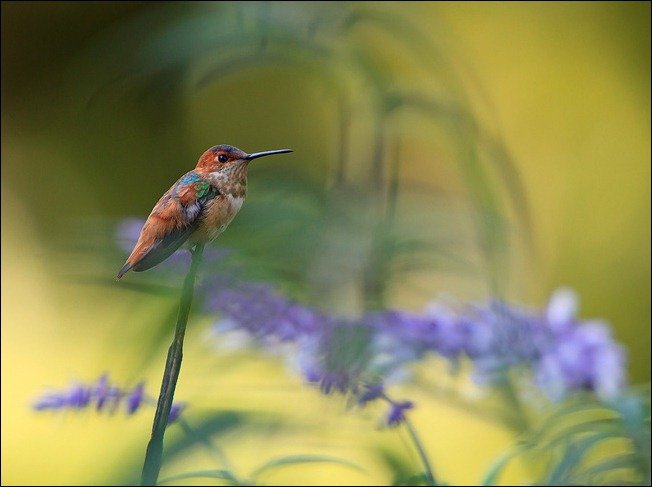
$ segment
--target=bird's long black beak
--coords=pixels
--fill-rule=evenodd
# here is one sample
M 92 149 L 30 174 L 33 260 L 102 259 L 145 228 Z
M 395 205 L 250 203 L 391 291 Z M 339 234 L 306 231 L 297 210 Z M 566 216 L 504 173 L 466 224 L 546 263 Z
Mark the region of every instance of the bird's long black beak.
M 278 150 L 275 150 L 259 152 L 250 154 L 245 157 L 246 160 L 250 160 L 270 155 L 286 153 L 293 152 L 293 150 L 289 149 L 282 149 Z

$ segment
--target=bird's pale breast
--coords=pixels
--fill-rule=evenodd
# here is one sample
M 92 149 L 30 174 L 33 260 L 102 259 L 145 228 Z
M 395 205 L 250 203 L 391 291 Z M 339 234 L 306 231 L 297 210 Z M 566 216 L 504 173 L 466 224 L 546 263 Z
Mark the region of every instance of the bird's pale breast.
M 227 194 L 223 194 L 214 198 L 203 211 L 198 228 L 191 236 L 192 241 L 204 243 L 214 239 L 224 231 L 228 226 L 240 209 L 244 201 L 244 197 Z

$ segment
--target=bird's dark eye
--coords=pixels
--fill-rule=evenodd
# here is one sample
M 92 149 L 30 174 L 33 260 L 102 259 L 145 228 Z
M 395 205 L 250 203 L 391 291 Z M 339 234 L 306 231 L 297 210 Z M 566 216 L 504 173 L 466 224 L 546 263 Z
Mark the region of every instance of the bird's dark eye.
M 218 161 L 221 163 L 223 163 L 227 162 L 228 158 L 225 154 L 220 154 L 218 157 Z

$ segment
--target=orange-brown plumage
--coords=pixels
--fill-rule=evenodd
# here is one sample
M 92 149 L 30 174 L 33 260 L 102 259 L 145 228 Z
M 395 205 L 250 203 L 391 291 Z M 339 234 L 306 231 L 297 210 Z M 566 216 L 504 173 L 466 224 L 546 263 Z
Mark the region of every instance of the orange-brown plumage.
M 127 268 L 123 273 L 135 266 L 153 246 L 158 241 L 165 235 L 170 233 L 174 230 L 182 227 L 184 223 L 181 217 L 182 211 L 178 202 L 168 196 L 172 187 L 158 202 L 146 221 L 142 229 L 137 242 L 126 262 Z
M 292 151 L 288 149 L 248 154 L 234 147 L 226 145 L 217 145 L 205 151 L 199 159 L 195 169 L 185 174 L 160 198 L 144 224 L 137 242 L 125 264 L 118 273 L 118 279 L 130 270 L 144 271 L 163 261 L 187 241 L 193 244 L 210 241 L 224 231 L 240 209 L 246 194 L 246 182 L 248 163 L 258 157 Z

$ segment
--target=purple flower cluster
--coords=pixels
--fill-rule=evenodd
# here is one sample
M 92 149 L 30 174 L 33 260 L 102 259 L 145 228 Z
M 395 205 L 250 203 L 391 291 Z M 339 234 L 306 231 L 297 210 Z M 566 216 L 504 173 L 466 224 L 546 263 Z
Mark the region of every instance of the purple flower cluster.
M 276 292 L 268 285 L 257 283 L 242 283 L 213 278 L 206 287 L 207 291 L 205 306 L 208 313 L 220 315 L 213 330 L 222 335 L 236 335 L 240 338 L 243 331 L 248 339 L 247 344 L 258 344 L 266 350 L 279 350 L 284 351 L 293 368 L 299 371 L 308 383 L 318 386 L 325 395 L 334 392 L 353 394 L 360 407 L 375 399 L 383 399 L 391 404 L 386 423 L 389 427 L 397 425 L 404 419 L 404 411 L 412 407 L 412 403 L 395 403 L 386 396 L 381 382 L 382 374 L 373 372 L 371 365 L 374 359 L 373 350 L 369 345 L 374 339 L 374 330 L 365 322 L 359 322 L 329 315 L 314 308 L 292 301 Z
M 600 397 L 604 399 L 615 397 L 622 388 L 626 380 L 625 374 L 626 366 L 625 353 L 623 347 L 614 341 L 609 326 L 602 321 L 590 321 L 579 326 L 575 317 L 577 301 L 573 293 L 567 290 L 560 290 L 552 297 L 546 315 L 548 332 L 552 337 L 547 347 L 542 350 L 535 371 L 535 381 L 553 400 L 559 400 L 571 391 L 581 389 L 593 391 Z
M 128 415 L 132 415 L 146 402 L 152 403 L 152 399 L 145 395 L 144 382 L 141 382 L 131 389 L 120 388 L 110 383 L 108 374 L 104 373 L 94 384 L 74 384 L 66 390 L 49 392 L 41 396 L 33 405 L 34 409 L 38 411 L 71 409 L 78 410 L 94 407 L 99 412 L 105 412 L 114 413 L 122 403 Z M 172 423 L 178 419 L 185 406 L 182 402 L 172 405 L 168 421 Z
M 608 325 L 594 321 L 581 322 L 576 316 L 577 299 L 572 291 L 563 289 L 553 294 L 546 309 L 542 312 L 524 310 L 496 301 L 483 305 L 456 306 L 439 302 L 430 305 L 421 315 L 402 312 L 383 312 L 373 316 L 375 332 L 386 356 L 395 358 L 395 366 L 401 365 L 399 357 L 420 358 L 424 353 L 432 352 L 455 361 L 466 358 L 472 362 L 474 379 L 480 384 L 493 385 L 501 383 L 510 369 L 517 367 L 529 369 L 537 386 L 552 400 L 557 401 L 575 391 L 584 390 L 593 392 L 603 399 L 611 398 L 618 394 L 625 382 L 626 361 L 623 347 L 613 340 Z
M 319 386 L 324 393 L 337 392 L 352 394 L 362 406 L 375 399 L 383 399 L 391 404 L 387 425 L 396 425 L 403 420 L 405 412 L 413 406 L 411 402 L 395 402 L 386 396 L 382 385 L 409 377 L 409 367 L 431 353 L 446 358 L 454 365 L 466 360 L 472 364 L 474 380 L 479 384 L 489 386 L 501 384 L 510 370 L 517 368 L 530 374 L 533 384 L 552 400 L 558 401 L 574 391 L 587 390 L 606 400 L 618 394 L 625 382 L 625 356 L 623 348 L 614 340 L 607 325 L 593 321 L 583 322 L 577 318 L 577 297 L 569 290 L 556 291 L 544 311 L 520 309 L 499 301 L 477 304 L 463 304 L 441 300 L 430 304 L 420 313 L 392 310 L 369 312 L 356 319 L 332 315 L 287 298 L 268 285 L 243 281 L 230 274 L 220 273 L 206 277 L 201 288 L 207 313 L 218 316 L 213 330 L 223 336 L 238 334 L 238 343 L 259 344 L 266 350 L 282 350 L 292 367 L 300 372 L 308 382 Z M 130 222 L 132 229 L 139 230 L 140 226 Z M 130 233 L 133 241 L 138 231 Z
M 215 329 L 245 331 L 250 337 L 268 346 L 275 343 L 292 341 L 296 346 L 291 352 L 295 364 L 310 383 L 315 383 L 326 393 L 334 391 L 362 394 L 360 385 L 406 377 L 407 367 L 430 353 L 445 357 L 455 364 L 462 360 L 470 360 L 473 366 L 473 377 L 477 383 L 490 386 L 500 384 L 512 368 L 530 370 L 534 382 L 551 400 L 558 401 L 574 391 L 588 390 L 605 399 L 618 395 L 625 381 L 625 356 L 623 348 L 613 339 L 607 326 L 595 321 L 582 322 L 574 315 L 578 303 L 571 291 L 561 290 L 554 294 L 544 312 L 530 311 L 509 306 L 501 302 L 463 306 L 439 302 L 431 304 L 420 314 L 391 310 L 366 314 L 358 320 L 336 318 L 286 299 L 266 286 L 248 284 L 233 289 L 211 288 L 208 295 L 207 310 L 222 316 Z

